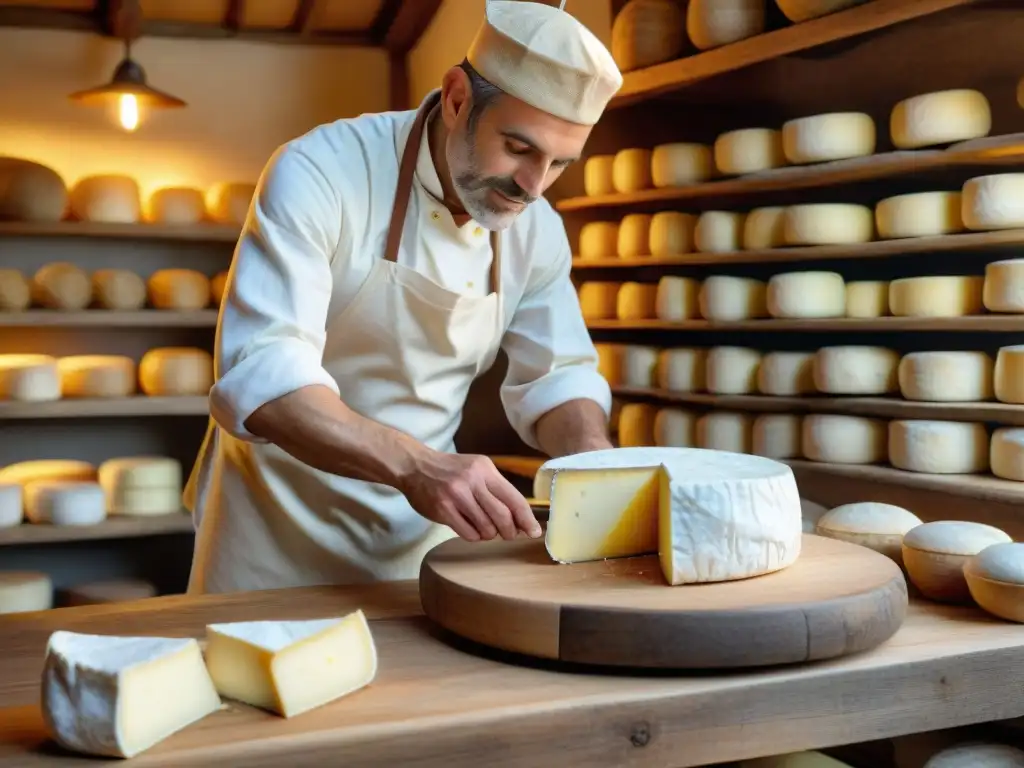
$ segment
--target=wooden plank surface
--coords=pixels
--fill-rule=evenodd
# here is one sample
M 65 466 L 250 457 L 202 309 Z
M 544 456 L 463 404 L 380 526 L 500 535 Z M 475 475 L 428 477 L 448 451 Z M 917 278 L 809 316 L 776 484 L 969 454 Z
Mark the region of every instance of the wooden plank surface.
M 0 528 L 0 547 L 9 546 L 64 542 L 130 538 L 181 533 L 191 533 L 195 530 L 191 515 L 183 512 L 161 515 L 111 517 L 96 525 L 66 526 L 25 523 L 14 527 Z
M 36 402 L 0 401 L 0 420 L 29 419 L 57 419 L 111 417 L 182 416 L 209 415 L 208 396 L 178 396 L 156 397 L 138 395 L 125 398 L 70 398 L 52 401 Z
M 106 327 L 185 328 L 215 327 L 219 310 L 209 309 L 190 311 L 148 309 L 129 311 L 95 309 L 76 311 L 38 309 L 16 312 L 0 312 L 0 327 Z
M 83 237 L 129 239 L 151 239 L 156 240 L 235 243 L 241 231 L 238 227 L 212 224 L 190 225 L 153 224 L 147 223 L 129 224 L 69 221 L 51 222 L 27 222 L 5 221 L 0 223 L 0 236 L 15 237 Z
M 124 766 L 124 762 L 74 759 L 45 746 L 36 699 L 45 638 L 55 629 L 116 633 L 144 632 L 199 637 L 206 621 L 329 616 L 360 605 L 369 613 L 380 656 L 380 673 L 371 688 L 289 721 L 234 703 L 132 761 L 135 766 L 176 768 L 243 764 L 256 768 L 405 765 L 476 768 L 486 751 L 488 767 L 558 765 L 677 768 L 882 738 L 1024 715 L 1024 668 L 1018 663 L 1024 644 L 1020 626 L 993 620 L 975 609 L 912 603 L 904 625 L 891 641 L 869 653 L 793 668 L 691 677 L 611 675 L 496 656 L 438 634 L 417 612 L 414 584 L 361 588 L 325 588 L 194 598 L 159 598 L 137 604 L 68 609 L 0 621 L 0 719 L 0 767 Z
M 900 317 L 805 319 L 757 319 L 737 321 L 711 321 L 705 320 L 665 321 L 653 319 L 635 320 L 587 320 L 587 327 L 592 330 L 729 331 L 818 331 L 921 331 L 1004 332 L 1024 331 L 1024 315 L 1007 315 L 986 314 L 962 317 Z

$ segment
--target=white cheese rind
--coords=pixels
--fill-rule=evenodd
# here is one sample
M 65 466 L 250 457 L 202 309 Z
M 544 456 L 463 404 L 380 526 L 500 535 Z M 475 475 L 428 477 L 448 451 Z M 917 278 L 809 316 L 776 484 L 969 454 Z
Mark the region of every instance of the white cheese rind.
M 787 160 L 794 164 L 816 163 L 871 155 L 875 151 L 876 131 L 874 122 L 869 114 L 852 112 L 813 115 L 792 120 L 785 123 L 782 129 L 783 147 Z
M 906 99 L 895 105 L 890 116 L 890 133 L 893 145 L 898 149 L 915 149 L 985 137 L 990 133 L 992 125 L 991 109 L 988 100 L 981 92 L 970 89 L 954 89 L 923 94 Z
M 27 402 L 40 402 L 60 399 L 61 391 L 57 359 L 47 355 L 19 354 L 0 354 L 0 400 L 11 400 Z
M 1024 173 L 1004 173 L 976 177 L 967 181 L 962 188 L 962 219 L 968 230 L 985 231 L 1020 227 L 1024 226 Z
M 50 578 L 46 573 L 26 571 L 0 571 L 0 615 L 45 610 L 51 609 L 53 603 L 53 586 Z
M 898 368 L 898 377 L 901 395 L 908 400 L 935 402 L 977 402 L 993 398 L 994 362 L 990 356 L 981 351 L 924 351 L 909 353 L 901 358 Z
M 945 235 L 964 231 L 964 226 L 961 213 L 962 201 L 960 192 L 939 191 L 899 195 L 879 201 L 875 209 L 875 221 L 879 236 L 884 239 L 908 238 Z
M 1024 259 L 1011 259 L 992 262 L 986 265 L 983 292 L 983 301 L 985 308 L 992 312 L 1024 313 Z
M 858 395 L 882 395 L 896 392 L 898 388 L 898 378 L 897 373 L 900 357 L 896 351 L 881 347 L 853 345 L 841 345 L 820 348 L 815 355 L 814 368 L 814 380 L 817 391 L 827 394 Z
M 895 420 L 889 423 L 888 451 L 890 463 L 898 469 L 931 474 L 968 474 L 988 471 L 989 458 L 989 436 L 984 424 L 975 423 L 929 420 Z
M 16 483 L 0 483 L 0 529 L 14 527 L 21 524 L 23 519 L 23 489 L 21 485 Z
M 802 271 L 774 275 L 770 278 L 767 289 L 767 308 L 770 315 L 775 318 L 829 318 L 842 317 L 845 313 L 846 290 L 843 278 L 839 273 L 823 271 Z
M 106 504 L 102 488 L 97 483 L 54 480 L 40 480 L 24 485 L 24 507 L 26 519 L 35 524 L 49 524 L 59 526 L 86 526 L 98 524 L 106 518 Z

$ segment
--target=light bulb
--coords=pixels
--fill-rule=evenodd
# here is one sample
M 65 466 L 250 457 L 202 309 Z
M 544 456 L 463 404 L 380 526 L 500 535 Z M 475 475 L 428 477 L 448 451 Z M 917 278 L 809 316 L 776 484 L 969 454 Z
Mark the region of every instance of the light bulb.
M 120 94 L 118 101 L 118 115 L 120 123 L 123 129 L 127 131 L 133 131 L 137 129 L 140 119 L 140 114 L 138 101 L 135 95 L 131 94 Z

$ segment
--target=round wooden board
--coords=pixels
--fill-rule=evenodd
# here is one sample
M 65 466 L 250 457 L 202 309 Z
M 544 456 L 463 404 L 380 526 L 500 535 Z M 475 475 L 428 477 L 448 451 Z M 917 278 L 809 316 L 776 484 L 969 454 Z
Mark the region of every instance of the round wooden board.
M 743 580 L 702 585 L 668 586 L 655 555 L 566 565 L 551 561 L 542 539 L 472 543 L 454 539 L 437 546 L 425 557 L 420 574 L 420 593 L 425 614 L 442 627 L 469 640 L 506 651 L 567 662 L 611 666 L 684 669 L 736 668 L 795 663 L 831 658 L 871 649 L 893 636 L 905 617 L 908 601 L 906 580 L 898 566 L 888 558 L 864 547 L 806 534 L 798 562 L 780 572 Z

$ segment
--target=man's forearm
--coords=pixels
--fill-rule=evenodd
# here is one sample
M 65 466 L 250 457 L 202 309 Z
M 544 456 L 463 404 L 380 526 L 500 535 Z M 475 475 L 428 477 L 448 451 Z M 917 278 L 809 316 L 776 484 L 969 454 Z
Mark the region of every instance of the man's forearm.
M 608 435 L 607 417 L 600 405 L 592 400 L 582 398 L 569 401 L 545 413 L 536 423 L 535 430 L 537 441 L 543 452 L 552 457 L 557 457 L 594 450 L 604 449 L 613 447 Z

